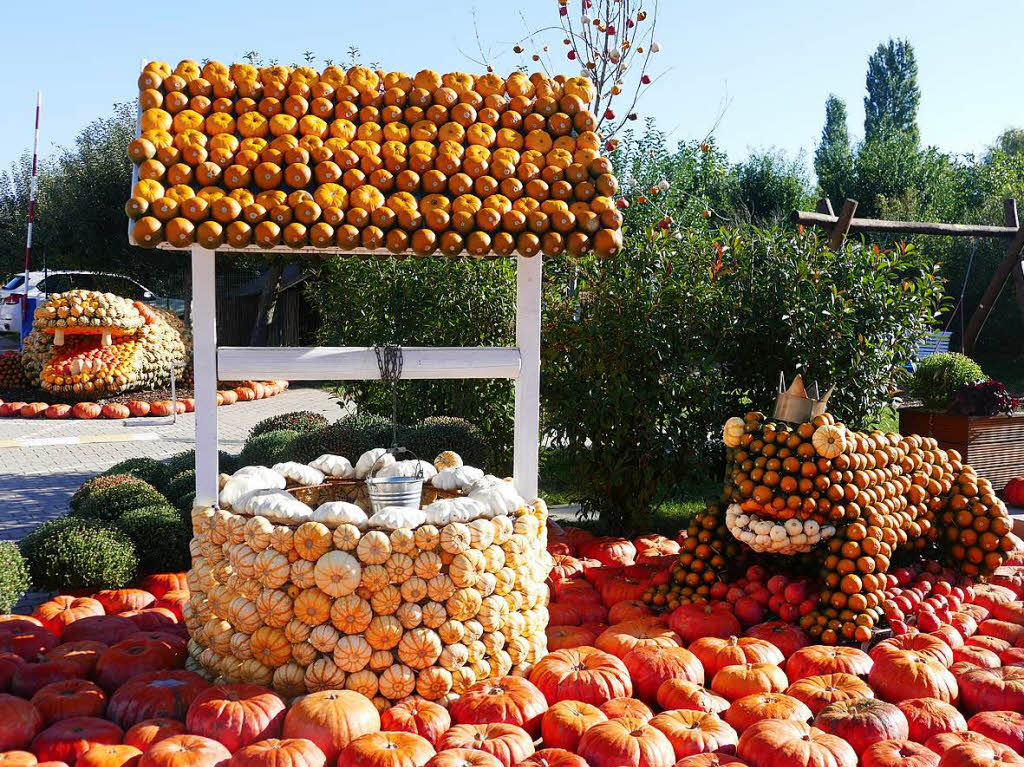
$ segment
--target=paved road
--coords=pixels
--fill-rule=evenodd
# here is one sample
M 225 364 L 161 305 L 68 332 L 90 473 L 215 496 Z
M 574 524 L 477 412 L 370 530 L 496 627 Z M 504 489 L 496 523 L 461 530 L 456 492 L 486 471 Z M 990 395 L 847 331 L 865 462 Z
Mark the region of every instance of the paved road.
M 163 459 L 193 447 L 194 414 L 179 415 L 174 425 L 153 426 L 154 419 L 132 419 L 130 428 L 117 421 L 32 421 L 17 419 L 0 419 L 0 441 L 15 439 L 49 439 L 65 437 L 98 437 L 148 434 L 158 436 L 154 441 L 107 442 L 4 448 L 0 446 L 0 539 L 19 539 L 41 522 L 65 514 L 69 497 L 85 480 L 127 458 L 145 456 Z M 327 393 L 317 389 L 291 389 L 273 398 L 218 409 L 220 449 L 235 453 L 240 450 L 251 427 L 266 417 L 298 410 L 315 410 L 334 420 L 342 414 L 337 402 Z

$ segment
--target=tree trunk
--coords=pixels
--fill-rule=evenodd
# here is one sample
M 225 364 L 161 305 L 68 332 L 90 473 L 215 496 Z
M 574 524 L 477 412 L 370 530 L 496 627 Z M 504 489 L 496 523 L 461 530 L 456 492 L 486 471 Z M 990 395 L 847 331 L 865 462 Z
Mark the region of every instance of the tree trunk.
M 275 261 L 269 267 L 265 276 L 264 282 L 258 305 L 256 317 L 250 338 L 250 346 L 265 346 L 267 342 L 268 331 L 270 320 L 276 300 L 277 289 L 283 272 L 283 265 Z

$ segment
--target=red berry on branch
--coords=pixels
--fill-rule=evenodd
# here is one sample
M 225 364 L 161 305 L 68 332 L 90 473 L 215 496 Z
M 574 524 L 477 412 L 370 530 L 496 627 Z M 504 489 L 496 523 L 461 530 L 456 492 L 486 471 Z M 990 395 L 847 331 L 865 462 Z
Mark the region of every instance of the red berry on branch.
M 629 202 L 624 198 L 620 198 L 616 201 L 616 205 L 618 209 L 623 210 L 627 209 L 629 206 Z
M 559 11 L 559 15 L 562 16 L 567 16 L 568 14 L 568 9 L 565 7 L 561 7 Z
M 652 80 L 651 79 L 649 75 L 645 74 L 641 77 L 641 83 L 645 85 L 646 85 L 650 84 Z
M 611 120 L 615 119 L 615 114 L 613 110 L 609 108 L 609 109 L 606 110 L 605 114 L 605 118 Z
M 615 26 L 611 24 L 609 24 L 606 29 L 606 34 L 610 36 L 615 34 Z
M 575 60 L 577 57 L 575 50 L 570 50 L 567 54 L 568 59 L 571 60 Z

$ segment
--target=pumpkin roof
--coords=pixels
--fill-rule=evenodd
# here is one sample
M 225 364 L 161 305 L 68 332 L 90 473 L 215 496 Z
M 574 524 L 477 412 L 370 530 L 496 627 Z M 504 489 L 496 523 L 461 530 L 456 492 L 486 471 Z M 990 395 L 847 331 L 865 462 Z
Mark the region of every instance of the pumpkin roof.
M 588 107 L 597 95 L 590 79 L 515 72 L 507 76 L 423 70 L 413 75 L 364 68 L 257 67 L 185 60 L 173 67 L 163 62 L 146 63 L 139 79 L 139 133 L 128 149 L 135 168 L 128 211 L 130 242 L 144 247 L 187 248 L 194 242 L 213 249 L 288 251 L 313 255 L 325 252 L 495 257 L 522 254 L 615 256 L 621 248 L 621 215 L 616 198 L 619 187 L 596 130 L 598 119 Z

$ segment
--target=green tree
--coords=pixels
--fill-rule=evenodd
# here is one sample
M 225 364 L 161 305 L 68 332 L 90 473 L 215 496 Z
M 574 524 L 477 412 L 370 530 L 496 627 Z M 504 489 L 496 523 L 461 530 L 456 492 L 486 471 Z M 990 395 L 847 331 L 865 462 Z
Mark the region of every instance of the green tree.
M 1008 128 L 997 138 L 990 150 L 986 159 L 990 159 L 998 153 L 1011 156 L 1024 154 L 1024 129 L 1020 128 Z
M 733 204 L 736 209 L 746 211 L 750 221 L 760 224 L 770 224 L 786 219 L 792 211 L 802 207 L 808 197 L 809 185 L 802 157 L 790 160 L 780 150 L 753 151 L 748 158 L 734 168 L 736 182 Z
M 867 95 L 864 100 L 865 114 L 865 141 L 869 142 L 892 131 L 913 137 L 915 145 L 919 138 L 917 119 L 920 96 L 917 80 L 918 68 L 913 48 L 909 41 L 891 39 L 885 44 L 880 44 L 869 59 L 866 80 Z
M 825 105 L 825 121 L 820 141 L 816 149 L 814 159 L 814 167 L 822 195 L 830 199 L 837 206 L 850 194 L 852 177 L 853 159 L 848 132 L 846 103 L 834 94 L 830 94 Z

